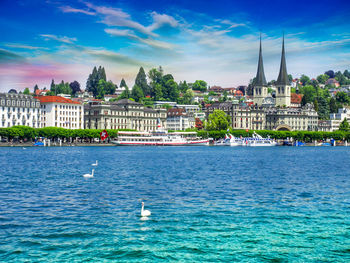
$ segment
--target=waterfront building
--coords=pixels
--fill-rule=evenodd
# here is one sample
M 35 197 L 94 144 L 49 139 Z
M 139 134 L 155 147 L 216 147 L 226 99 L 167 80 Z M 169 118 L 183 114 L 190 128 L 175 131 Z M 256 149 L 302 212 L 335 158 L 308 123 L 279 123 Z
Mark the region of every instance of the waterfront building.
M 41 113 L 40 108 L 40 104 L 39 100 L 35 99 L 30 95 L 19 94 L 13 93 L 0 93 L 0 118 L 1 116 L 0 127 L 2 128 L 6 128 L 18 125 L 22 125 L 31 127 L 36 128 L 40 127 L 40 117 Z
M 126 99 L 122 99 L 118 101 L 109 103 L 100 101 L 91 101 L 84 106 L 85 118 L 85 129 L 134 129 L 138 131 L 156 131 L 159 121 L 162 127 L 166 127 L 166 117 L 167 119 L 166 109 L 161 108 L 157 109 L 147 108 L 142 104 Z
M 84 118 L 83 105 L 80 103 L 63 97 L 57 96 L 39 96 L 35 97 L 40 101 L 41 113 L 41 127 L 59 127 L 69 129 L 84 129 Z
M 195 118 L 186 112 L 186 110 L 182 108 L 178 108 L 176 107 L 168 110 L 167 115 L 167 129 L 170 130 L 177 130 L 175 131 L 181 130 L 185 130 L 189 128 L 194 128 L 195 126 Z
M 222 110 L 230 117 L 232 129 L 273 130 L 303 130 L 314 131 L 318 129 L 318 115 L 312 104 L 308 104 L 301 107 L 301 102 L 302 96 L 298 94 L 292 94 L 288 76 L 285 55 L 284 39 L 283 37 L 281 60 L 279 73 L 275 88 L 275 98 L 268 94 L 268 88 L 264 71 L 261 38 L 260 37 L 259 57 L 256 77 L 253 86 L 253 98 L 252 105 L 247 99 L 245 103 L 227 102 L 220 103 L 218 102 L 212 104 L 206 108 L 206 118 L 216 109 Z

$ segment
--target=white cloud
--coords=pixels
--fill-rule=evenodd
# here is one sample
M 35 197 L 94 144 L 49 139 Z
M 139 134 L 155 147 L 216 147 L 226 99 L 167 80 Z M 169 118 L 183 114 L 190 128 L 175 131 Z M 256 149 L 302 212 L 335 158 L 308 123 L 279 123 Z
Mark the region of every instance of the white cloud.
M 165 25 L 168 25 L 175 28 L 176 27 L 178 26 L 178 21 L 171 16 L 164 14 L 159 14 L 156 12 L 152 12 L 151 15 L 153 19 L 153 24 L 152 24 L 147 28 L 151 31 L 153 31 L 160 28 Z
M 16 43 L 8 43 L 4 45 L 11 48 L 21 49 L 34 50 L 39 50 L 48 49 L 44 47 L 39 47 L 35 46 L 27 45 Z
M 133 31 L 128 29 L 123 30 L 112 28 L 114 29 L 105 29 L 105 32 L 113 36 L 117 36 L 126 37 L 130 39 L 136 40 L 147 45 L 156 48 L 167 49 L 171 49 L 175 46 L 166 42 L 159 41 L 151 38 L 142 38 L 136 35 Z
M 68 44 L 72 44 L 78 40 L 75 38 L 71 38 L 64 36 L 58 36 L 51 34 L 40 34 L 40 36 L 44 38 L 46 41 L 50 40 L 54 40 L 59 42 Z
M 74 8 L 69 6 L 63 6 L 59 8 L 65 13 L 80 13 L 88 15 L 95 15 L 95 13 L 93 12 L 81 9 Z

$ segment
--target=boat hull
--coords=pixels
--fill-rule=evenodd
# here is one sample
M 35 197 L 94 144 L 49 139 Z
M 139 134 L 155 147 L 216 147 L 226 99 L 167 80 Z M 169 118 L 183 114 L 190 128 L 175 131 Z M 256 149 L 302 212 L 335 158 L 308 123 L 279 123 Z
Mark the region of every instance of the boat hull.
M 209 140 L 199 140 L 197 141 L 176 142 L 135 142 L 115 141 L 111 141 L 111 143 L 115 144 L 118 146 L 208 146 L 209 144 Z

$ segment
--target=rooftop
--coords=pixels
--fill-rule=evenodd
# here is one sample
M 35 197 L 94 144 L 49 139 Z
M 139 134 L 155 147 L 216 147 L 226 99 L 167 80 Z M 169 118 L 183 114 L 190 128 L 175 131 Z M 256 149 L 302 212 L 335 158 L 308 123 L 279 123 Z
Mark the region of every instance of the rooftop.
M 34 98 L 38 99 L 40 102 L 41 103 L 57 103 L 74 104 L 82 104 L 73 100 L 58 96 L 38 96 Z

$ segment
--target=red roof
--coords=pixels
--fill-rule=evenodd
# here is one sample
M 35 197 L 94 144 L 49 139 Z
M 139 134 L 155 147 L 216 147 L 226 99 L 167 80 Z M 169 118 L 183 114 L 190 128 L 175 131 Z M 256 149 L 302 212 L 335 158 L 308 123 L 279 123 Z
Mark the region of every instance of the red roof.
M 63 97 L 57 96 L 39 96 L 34 98 L 38 99 L 40 102 L 41 103 L 58 103 L 75 104 L 81 104 L 81 103 L 74 101 L 71 100 Z
M 291 93 L 291 103 L 296 104 L 300 104 L 303 96 L 302 94 Z

